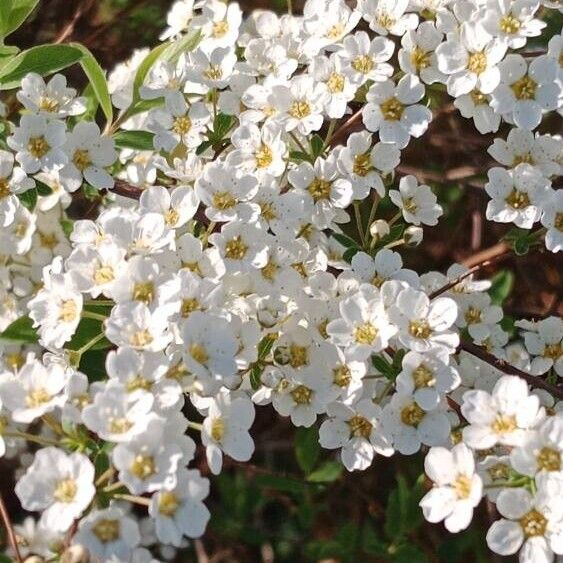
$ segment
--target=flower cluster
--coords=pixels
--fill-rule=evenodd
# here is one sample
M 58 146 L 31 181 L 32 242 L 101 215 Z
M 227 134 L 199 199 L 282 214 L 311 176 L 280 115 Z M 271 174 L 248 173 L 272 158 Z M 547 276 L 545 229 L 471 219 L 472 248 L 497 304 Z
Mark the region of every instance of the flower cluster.
M 506 139 L 496 138 L 488 151 L 499 164 L 488 171 L 486 218 L 526 229 L 542 223 L 530 236 L 557 253 L 563 246 L 563 200 L 553 181 L 562 173 L 562 137 L 536 131 L 544 118 L 557 116 L 563 105 L 562 36 L 552 37 L 546 54 L 530 55 L 525 46 L 546 27 L 538 15 L 558 7 L 538 0 L 401 1 L 359 0 L 353 9 L 342 0 L 308 0 L 300 17 L 257 10 L 245 20 L 237 3 L 177 1 L 173 6 L 159 48 L 140 51 L 110 74 L 106 94 L 120 114 L 101 128 L 93 119 L 92 97 L 78 96 L 60 73 L 47 80 L 35 72 L 26 75 L 16 96 L 24 111 L 15 124 L 5 120 L 0 161 L 0 343 L 1 454 L 18 461 L 16 493 L 23 508 L 41 514 L 16 526 L 21 553 L 48 558 L 73 550 L 101 561 L 139 562 L 170 558 L 191 539 L 203 535 L 208 519 L 209 477 L 195 467 L 196 448 L 204 452 L 210 474 L 218 475 L 227 459 L 248 462 L 256 448 L 251 433 L 257 407 L 269 406 L 296 426 L 319 425 L 320 445 L 335 452 L 349 471 L 368 469 L 375 457 L 428 451 L 424 468 L 433 485 L 420 503 L 426 518 L 456 532 L 466 528 L 483 496 L 501 513 L 486 535 L 489 548 L 503 556 L 520 552 L 521 562 L 551 561 L 563 551 L 563 413 L 557 381 L 563 374 L 563 320 L 553 316 L 537 322 L 519 320 L 511 336 L 486 281 L 475 279 L 469 269 L 456 263 L 445 273 L 407 270 L 396 248 L 420 244 L 425 226 L 435 226 L 444 211 L 431 187 L 400 170 L 401 150 L 425 133 L 433 117 L 430 100 L 435 93 L 453 98 L 453 105 L 483 133 L 496 132 L 503 121 L 511 126 Z

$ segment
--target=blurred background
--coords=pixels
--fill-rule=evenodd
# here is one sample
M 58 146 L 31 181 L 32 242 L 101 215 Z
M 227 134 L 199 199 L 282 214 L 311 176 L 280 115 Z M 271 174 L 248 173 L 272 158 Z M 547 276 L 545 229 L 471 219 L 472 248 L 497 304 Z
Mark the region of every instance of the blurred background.
M 469 530 L 454 537 L 440 526 L 424 524 L 417 505 L 427 486 L 419 477 L 422 473 L 422 455 L 407 458 L 397 455 L 390 460 L 377 458 L 373 466 L 363 473 L 345 474 L 330 452 L 318 450 L 316 430 L 297 431 L 267 408 L 260 410 L 252 432 L 258 449 L 251 465 L 228 463 L 221 477 L 211 477 L 211 495 L 207 502 L 213 518 L 204 537 L 180 552 L 174 561 L 206 563 L 335 562 L 481 563 L 498 561 L 485 547 L 484 533 L 495 516 L 493 507 L 482 503 Z M 444 272 L 455 261 L 473 265 L 502 250 L 498 243 L 510 228 L 484 221 L 484 212 L 488 198 L 483 189 L 490 160 L 486 151 L 495 135 L 481 136 L 438 91 L 432 94 L 432 103 L 437 109 L 434 121 L 423 139 L 413 140 L 402 157 L 402 172 L 417 174 L 419 181 L 432 184 L 446 212 L 438 227 L 425 229 L 425 240 L 419 248 L 404 252 L 406 265 L 420 272 L 433 269 Z M 107 71 L 128 57 L 135 48 L 156 45 L 172 0 L 42 0 L 33 16 L 10 40 L 21 48 L 49 42 L 79 41 L 90 49 Z M 516 259 L 512 257 L 482 272 L 495 278 L 495 299 L 503 303 L 507 317 L 504 328 L 512 330 L 513 318 L 537 318 L 562 313 L 561 296 L 563 260 L 540 248 Z M 14 495 L 10 461 L 1 461 L 3 494 L 16 523 L 22 518 Z M 246 12 L 259 7 L 284 12 L 286 0 L 248 0 L 239 2 Z M 561 29 L 561 19 L 552 9 L 547 38 Z M 542 125 L 542 132 L 560 132 L 561 121 L 556 119 Z M 84 80 L 79 69 L 69 71 L 70 81 L 80 88 Z M 196 463 L 204 474 L 210 474 L 200 451 Z M 380 208 L 386 218 L 385 200 Z M 497 135 L 506 136 L 503 129 Z

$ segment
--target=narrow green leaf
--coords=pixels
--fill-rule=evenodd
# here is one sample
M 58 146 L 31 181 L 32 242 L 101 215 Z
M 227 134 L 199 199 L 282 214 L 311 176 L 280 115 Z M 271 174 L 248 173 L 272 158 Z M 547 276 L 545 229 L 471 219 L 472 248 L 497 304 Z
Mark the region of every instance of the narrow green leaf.
M 39 0 L 1 0 L 2 8 L 0 11 L 0 36 L 4 38 L 19 28 L 38 4 Z
M 393 371 L 392 366 L 388 361 L 381 356 L 377 355 L 372 355 L 371 359 L 372 361 L 372 365 L 382 374 L 388 377 L 390 377 Z
M 9 325 L 4 331 L 0 333 L 0 339 L 20 342 L 33 343 L 38 341 L 38 337 L 36 329 L 32 326 L 34 321 L 28 316 L 23 316 L 18 319 Z
M 258 359 L 263 360 L 267 357 L 272 349 L 277 337 L 273 334 L 269 334 L 260 341 L 258 345 Z
M 315 159 L 323 153 L 324 143 L 323 139 L 317 134 L 316 134 L 311 137 L 310 143 L 312 154 Z
M 498 272 L 492 279 L 492 284 L 488 291 L 489 294 L 493 303 L 497 305 L 501 305 L 509 295 L 514 285 L 514 273 L 506 269 Z
M 250 372 L 250 381 L 252 389 L 255 390 L 259 389 L 262 383 L 261 380 L 261 376 L 263 372 L 263 367 L 260 363 L 256 363 L 251 367 Z
M 256 475 L 255 483 L 258 487 L 275 489 L 276 490 L 294 493 L 298 494 L 302 494 L 305 484 L 291 477 L 279 476 L 266 474 Z
M 99 335 L 102 331 L 102 324 L 99 320 L 87 318 L 82 318 L 72 339 L 66 344 L 65 349 L 77 351 Z M 99 350 L 108 348 L 112 345 L 106 338 L 102 338 L 99 342 L 92 346 L 91 350 Z
M 187 35 L 178 41 L 166 44 L 166 49 L 163 58 L 164 58 L 174 63 L 177 61 L 181 54 L 191 51 L 199 44 L 202 36 L 200 30 L 193 33 L 188 35 Z
M 54 45 L 42 45 L 31 48 L 18 54 L 7 64 L 0 71 L 0 90 L 7 90 L 19 87 L 23 78 L 30 72 L 34 72 L 42 76 L 45 76 L 61 70 L 79 61 L 83 57 L 82 52 L 78 49 L 69 45 Z
M 170 45 L 171 44 L 167 42 L 159 45 L 151 50 L 139 66 L 135 75 L 133 86 L 133 100 L 131 106 L 132 109 L 140 99 L 139 89 L 143 86 L 146 77 L 155 63 Z M 126 113 L 131 114 L 129 109 Z
M 346 248 L 357 248 L 358 246 L 357 242 L 355 240 L 348 236 L 344 234 L 340 233 L 333 233 L 331 237 L 335 239 Z
M 234 121 L 234 117 L 223 113 L 219 113 L 214 119 L 212 136 L 211 134 L 209 139 L 216 143 L 223 139 L 230 129 Z
M 136 130 L 122 130 L 113 135 L 116 147 L 121 148 L 129 148 L 139 150 L 153 150 L 154 146 L 153 142 L 154 134 L 148 131 Z
M 306 474 L 311 473 L 317 463 L 320 453 L 320 448 L 318 430 L 314 425 L 308 428 L 301 427 L 297 428 L 295 438 L 295 455 L 300 468 Z
M 17 195 L 17 196 L 20 201 L 28 210 L 33 211 L 37 203 L 38 194 L 37 190 L 34 186 L 34 188 L 27 190 L 24 192 Z
M 85 46 L 75 43 L 71 43 L 71 46 L 81 51 L 83 56 L 80 61 L 82 67 L 92 86 L 94 92 L 106 117 L 108 123 L 112 123 L 113 119 L 113 108 L 105 74 L 103 70 L 93 55 Z
M 341 463 L 334 461 L 328 461 L 308 475 L 307 481 L 311 482 L 320 483 L 326 483 L 336 481 L 341 475 L 343 471 L 343 467 Z
M 53 191 L 51 187 L 35 178 L 35 179 L 37 194 L 41 196 L 46 196 L 50 195 L 54 192 Z

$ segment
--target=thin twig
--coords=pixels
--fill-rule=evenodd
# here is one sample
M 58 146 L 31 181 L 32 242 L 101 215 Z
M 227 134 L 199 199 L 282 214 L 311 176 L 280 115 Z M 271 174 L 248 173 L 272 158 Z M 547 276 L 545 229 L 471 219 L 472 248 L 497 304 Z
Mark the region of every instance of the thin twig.
M 3 498 L 0 492 L 0 517 L 5 528 L 9 544 L 14 552 L 17 562 L 18 563 L 24 562 L 20 553 L 16 535 L 8 512 L 3 499 Z
M 356 126 L 357 122 L 361 119 L 362 115 L 362 108 L 354 114 L 342 125 L 338 128 L 330 140 L 328 145 L 333 148 L 338 145 L 345 143 L 350 133 L 352 128 Z
M 548 392 L 553 396 L 563 400 L 563 387 L 549 384 L 538 376 L 534 376 L 519 369 L 487 352 L 484 348 L 473 343 L 465 341 L 460 342 L 459 349 L 465 351 L 474 356 L 491 365 L 505 374 L 517 376 L 523 379 L 533 387 L 541 388 Z
M 472 267 L 461 275 L 438 289 L 429 295 L 430 300 L 435 298 L 456 286 L 459 283 L 466 278 L 477 272 L 483 268 L 508 258 L 512 254 L 512 250 L 505 245 L 504 248 L 498 247 L 501 251 L 496 255 L 486 259 Z
M 93 4 L 94 0 L 86 0 L 85 2 L 81 2 L 78 6 L 69 22 L 63 29 L 58 36 L 54 39 L 54 43 L 58 44 L 62 43 L 71 38 L 77 23 L 84 13 L 88 11 Z
M 201 539 L 195 539 L 194 542 L 194 548 L 196 555 L 198 563 L 209 563 L 209 558 L 206 552 L 205 548 Z

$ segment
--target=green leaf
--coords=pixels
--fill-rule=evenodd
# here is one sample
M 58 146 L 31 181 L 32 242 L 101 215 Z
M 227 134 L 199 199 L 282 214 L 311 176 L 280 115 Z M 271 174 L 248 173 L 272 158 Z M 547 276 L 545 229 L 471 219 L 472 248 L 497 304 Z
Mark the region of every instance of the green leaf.
M 19 48 L 15 46 L 8 46 L 0 45 L 0 69 L 4 67 L 8 62 L 12 60 L 15 55 L 20 52 Z
M 350 263 L 355 254 L 360 251 L 359 247 L 349 247 L 343 254 L 343 258 L 346 262 Z
M 334 461 L 327 461 L 317 469 L 308 475 L 307 481 L 311 482 L 320 483 L 326 483 L 336 481 L 341 475 L 343 471 L 343 467 L 341 463 Z
M 277 338 L 276 334 L 269 334 L 260 341 L 258 345 L 258 359 L 262 360 L 266 359 L 269 354 L 270 353 Z
M 77 351 L 99 335 L 102 331 L 102 322 L 96 319 L 86 318 L 82 318 L 79 323 L 76 331 L 71 340 L 66 344 L 65 349 Z M 102 338 L 101 340 L 92 346 L 91 350 L 99 350 L 108 348 L 112 345 L 106 338 Z
M 196 155 L 198 155 L 198 156 L 202 154 L 213 145 L 212 141 L 204 141 L 197 147 L 196 151 Z
M 38 4 L 39 0 L 1 0 L 0 17 L 0 38 L 4 38 L 19 28 Z
M 301 427 L 297 428 L 295 438 L 295 453 L 298 464 L 302 471 L 306 474 L 311 473 L 317 463 L 320 453 L 320 448 L 318 430 L 314 425 L 308 428 Z
M 33 211 L 35 208 L 37 202 L 38 192 L 35 187 L 17 195 L 17 196 L 20 201 L 28 210 Z
M 344 234 L 340 233 L 333 233 L 331 237 L 335 239 L 346 248 L 358 248 L 358 245 L 356 241 L 350 237 Z
M 170 43 L 162 43 L 150 51 L 147 56 L 143 60 L 137 69 L 134 80 L 133 87 L 133 100 L 131 106 L 132 107 L 140 100 L 139 89 L 144 83 L 146 77 L 156 62 L 164 52 L 170 45 Z
M 310 143 L 312 154 L 315 159 L 323 153 L 324 146 L 324 142 L 322 138 L 317 134 L 316 134 L 311 137 Z
M 392 365 L 384 358 L 378 355 L 372 355 L 371 359 L 372 361 L 372 365 L 382 374 L 389 378 L 391 378 L 393 371 Z
M 38 341 L 38 337 L 36 329 L 32 326 L 34 321 L 28 316 L 23 316 L 11 323 L 4 331 L 0 333 L 0 339 L 20 342 L 33 343 Z
M 255 390 L 259 389 L 262 384 L 261 380 L 261 376 L 263 372 L 263 367 L 260 363 L 256 363 L 252 365 L 250 372 L 250 381 L 252 389 Z
M 16 56 L 0 70 L 0 90 L 7 90 L 19 87 L 24 76 L 31 72 L 44 76 L 57 72 L 79 61 L 83 56 L 81 51 L 74 47 L 67 45 L 54 45 L 42 45 L 34 47 L 20 53 Z
M 424 552 L 418 547 L 414 545 L 410 544 L 403 544 L 396 548 L 396 549 L 393 553 L 391 560 L 397 563 L 427 563 L 428 559 Z
M 75 43 L 69 44 L 82 52 L 82 56 L 80 63 L 85 73 L 89 80 L 93 90 L 107 119 L 107 122 L 111 124 L 113 120 L 113 108 L 105 74 L 103 70 L 93 55 L 85 46 Z
M 386 557 L 388 553 L 387 548 L 387 543 L 380 539 L 371 525 L 366 523 L 362 531 L 362 548 L 364 552 L 368 554 Z
M 514 273 L 506 269 L 498 272 L 492 279 L 492 284 L 488 291 L 489 294 L 493 303 L 497 305 L 501 305 L 509 295 L 514 285 Z
M 40 196 L 47 196 L 52 195 L 53 191 L 51 187 L 35 178 L 36 187 L 37 193 Z
M 416 487 L 410 488 L 406 480 L 402 475 L 398 475 L 397 480 L 397 486 L 390 494 L 388 499 L 384 529 L 387 536 L 391 541 L 395 542 L 409 532 L 418 526 L 422 521 L 422 515 L 418 504 L 422 494 L 421 484 L 422 480 L 418 482 Z
M 300 162 L 304 161 L 311 162 L 311 158 L 308 154 L 301 151 L 290 151 L 289 156 L 290 159 L 296 162 Z
M 81 372 L 88 376 L 88 379 L 90 383 L 97 381 L 101 381 L 107 378 L 107 374 L 105 368 L 105 362 L 107 354 L 107 350 L 89 350 L 83 354 L 82 354 L 78 368 Z
M 153 150 L 154 146 L 153 142 L 154 134 L 148 131 L 136 130 L 122 130 L 113 135 L 116 147 L 121 148 L 129 148 L 139 150 Z
M 191 51 L 199 44 L 202 36 L 200 31 L 193 32 L 195 33 L 187 35 L 178 41 L 166 44 L 167 49 L 165 50 L 163 58 L 172 62 L 175 63 L 181 54 Z
M 514 252 L 519 256 L 521 256 L 527 254 L 529 250 L 529 242 L 527 238 L 526 237 L 522 237 L 515 240 L 513 246 Z
M 219 113 L 214 120 L 213 127 L 213 131 L 209 138 L 214 142 L 212 143 L 217 143 L 222 140 L 231 128 L 235 118 L 233 116 L 222 113 Z

